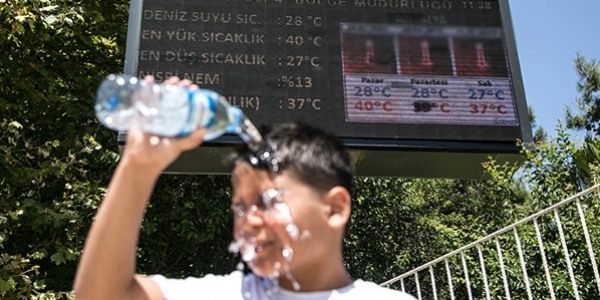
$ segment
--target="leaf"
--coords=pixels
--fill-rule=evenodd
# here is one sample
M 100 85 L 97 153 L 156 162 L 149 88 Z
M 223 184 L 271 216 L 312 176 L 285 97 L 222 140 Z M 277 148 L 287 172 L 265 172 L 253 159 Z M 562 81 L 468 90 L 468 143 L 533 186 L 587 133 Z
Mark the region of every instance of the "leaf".
M 52 255 L 51 256 L 51 261 L 55 263 L 57 265 L 63 264 L 67 261 L 66 260 L 62 252 L 60 251 Z
M 51 25 L 57 21 L 59 20 L 55 17 L 57 16 L 50 15 L 52 16 L 49 16 L 45 18 L 45 22 L 49 25 Z
M 37 280 L 39 281 L 35 281 L 33 285 L 34 289 L 39 290 L 43 289 L 47 286 L 46 285 L 44 280 Z
M 38 9 L 41 11 L 51 11 L 56 9 L 57 7 L 58 9 L 58 5 L 51 5 L 53 6 L 49 6 Z
M 16 128 L 17 129 L 22 129 L 23 127 L 19 122 L 15 121 L 12 122 L 8 124 L 10 125 L 8 126 Z
M 11 287 L 7 282 L 1 279 L 0 280 L 0 293 L 3 293 L 9 291 Z

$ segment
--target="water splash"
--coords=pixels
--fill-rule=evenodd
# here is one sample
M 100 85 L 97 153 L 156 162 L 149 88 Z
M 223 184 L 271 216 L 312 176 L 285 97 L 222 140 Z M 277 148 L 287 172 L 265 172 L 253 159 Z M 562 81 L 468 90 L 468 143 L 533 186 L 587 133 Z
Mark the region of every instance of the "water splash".
M 272 218 L 282 225 L 288 237 L 293 241 L 304 240 L 310 237 L 310 232 L 306 230 L 301 231 L 296 224 L 294 224 L 289 206 L 283 201 L 281 189 L 270 189 L 261 194 L 262 205 L 264 212 L 263 218 Z M 282 274 L 285 278 L 292 286 L 294 290 L 298 291 L 301 287 L 292 275 L 289 266 L 294 257 L 294 251 L 290 244 L 285 243 L 281 253 L 283 260 L 282 262 L 275 262 L 272 274 L 267 276 L 273 281 L 275 287 L 279 289 L 279 280 Z M 231 242 L 229 246 L 229 251 L 233 253 L 241 253 L 241 257 L 243 261 L 249 263 L 252 268 L 252 262 L 256 257 L 256 244 L 252 242 L 254 238 L 248 238 L 248 233 L 242 230 L 238 233 L 238 239 Z M 246 218 L 255 214 L 258 210 L 257 206 L 253 205 L 249 211 L 241 213 L 236 217 Z M 278 181 L 276 177 L 275 181 L 278 186 Z
M 254 152 L 258 151 L 260 147 L 263 142 L 263 138 L 259 131 L 256 127 L 248 118 L 244 116 L 239 128 L 236 129 L 236 132 L 241 139 L 247 144 L 250 150 Z
M 282 256 L 287 260 L 285 261 L 291 262 L 293 258 L 294 252 L 294 250 L 290 247 L 292 246 L 286 245 L 283 250 L 282 252 Z
M 250 242 L 243 237 L 239 239 L 232 241 L 229 246 L 228 249 L 230 253 L 239 253 L 241 248 L 242 251 L 241 256 L 243 261 L 248 262 L 252 261 L 256 256 L 256 246 L 254 243 Z

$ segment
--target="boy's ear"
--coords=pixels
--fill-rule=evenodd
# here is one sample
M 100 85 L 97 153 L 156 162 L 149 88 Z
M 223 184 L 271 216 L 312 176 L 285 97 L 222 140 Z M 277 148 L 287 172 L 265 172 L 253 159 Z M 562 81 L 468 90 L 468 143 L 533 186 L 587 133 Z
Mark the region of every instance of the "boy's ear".
M 331 228 L 339 229 L 343 230 L 350 217 L 351 213 L 351 196 L 347 189 L 340 186 L 336 186 L 329 190 L 326 196 L 327 202 L 330 207 L 328 223 Z

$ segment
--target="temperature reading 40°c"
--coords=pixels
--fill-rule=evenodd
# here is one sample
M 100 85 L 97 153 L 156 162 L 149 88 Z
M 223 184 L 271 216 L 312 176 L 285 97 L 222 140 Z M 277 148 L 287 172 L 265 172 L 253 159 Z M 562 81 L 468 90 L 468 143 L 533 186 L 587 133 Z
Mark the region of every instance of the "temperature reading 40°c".
M 391 101 L 358 101 L 354 106 L 354 108 L 360 111 L 371 111 L 381 109 L 384 111 L 389 112 L 393 110 Z

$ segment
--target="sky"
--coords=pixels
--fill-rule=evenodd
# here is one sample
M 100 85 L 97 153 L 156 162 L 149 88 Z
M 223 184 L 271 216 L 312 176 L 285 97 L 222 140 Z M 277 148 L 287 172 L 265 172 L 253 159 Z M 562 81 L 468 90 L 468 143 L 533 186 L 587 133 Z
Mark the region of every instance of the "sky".
M 574 61 L 578 51 L 584 56 L 590 59 L 600 60 L 600 0 L 509 0 L 520 65 L 525 89 L 527 104 L 532 107 L 537 118 L 536 123 L 545 129 L 551 138 L 556 136 L 555 128 L 559 120 L 565 120 L 565 106 L 569 105 L 576 112 L 575 99 L 579 97 L 576 87 L 578 77 L 574 69 Z M 577 137 L 583 137 L 585 132 L 570 132 Z

